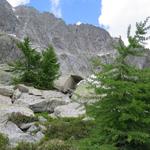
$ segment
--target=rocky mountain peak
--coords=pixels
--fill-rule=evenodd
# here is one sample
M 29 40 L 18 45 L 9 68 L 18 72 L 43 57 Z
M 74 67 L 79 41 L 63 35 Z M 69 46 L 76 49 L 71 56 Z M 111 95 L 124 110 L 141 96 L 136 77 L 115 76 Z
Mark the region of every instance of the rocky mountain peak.
M 1 0 L 0 5 L 0 17 L 2 18 L 0 22 L 0 31 L 9 34 L 14 34 L 15 38 L 23 40 L 23 38 L 28 36 L 31 39 L 33 47 L 40 51 L 47 47 L 50 43 L 55 49 L 61 65 L 61 70 L 62 74 L 75 74 L 84 77 L 89 76 L 92 72 L 92 66 L 91 59 L 100 58 L 105 62 L 108 63 L 112 62 L 116 54 L 112 45 L 116 40 L 111 37 L 108 32 L 103 29 L 102 28 L 87 24 L 75 25 L 67 25 L 61 18 L 56 18 L 53 14 L 46 12 L 40 12 L 33 7 L 23 6 L 19 6 L 14 9 L 10 6 L 6 0 Z M 0 55 L 2 62 L 13 60 L 18 57 L 18 52 L 14 54 L 15 49 L 10 46 L 6 46 L 1 48 L 2 52 L 7 47 L 7 49 L 1 54 L 7 54 L 7 56 L 3 55 L 4 56 Z M 135 60 L 136 64 L 141 67 L 144 67 L 147 63 L 149 58 L 143 56 L 142 61 Z M 9 45 L 5 44 L 3 41 L 3 45 Z
M 61 65 L 61 70 L 62 74 L 76 74 L 82 76 L 88 76 L 92 70 L 91 59 L 96 57 L 103 56 L 105 57 L 105 54 L 110 54 L 108 58 L 104 58 L 106 62 L 111 60 L 109 58 L 111 55 L 114 56 L 114 51 L 112 45 L 113 40 L 109 34 L 105 30 L 95 26 L 86 24 L 82 24 L 78 26 L 76 25 L 67 25 L 62 19 L 56 18 L 53 14 L 46 12 L 40 12 L 32 7 L 24 6 L 20 6 L 16 7 L 14 11 L 12 7 L 8 3 L 6 0 L 2 0 L 0 4 L 0 12 L 1 18 L 3 18 L 0 22 L 0 31 L 2 31 L 6 34 L 14 34 L 15 38 L 22 39 L 27 36 L 31 39 L 33 47 L 40 51 L 44 48 L 51 44 L 55 49 Z M 6 58 L 7 58 L 6 62 L 14 59 L 14 49 L 12 52 L 12 48 L 7 46 L 7 49 L 5 53 L 8 56 L 1 56 L 4 63 Z M 5 48 L 2 48 L 4 52 Z M 5 45 L 5 43 L 2 44 Z

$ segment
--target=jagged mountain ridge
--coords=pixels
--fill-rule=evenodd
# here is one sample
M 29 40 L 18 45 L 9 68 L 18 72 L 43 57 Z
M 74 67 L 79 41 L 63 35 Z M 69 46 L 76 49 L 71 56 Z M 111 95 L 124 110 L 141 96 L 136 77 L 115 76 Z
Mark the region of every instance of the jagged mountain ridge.
M 81 26 L 71 25 L 67 26 L 64 22 L 63 20 L 55 18 L 53 14 L 47 13 L 40 13 L 36 10 L 32 8 L 21 6 L 17 7 L 15 12 L 17 16 L 20 16 L 18 18 L 22 24 L 18 27 L 22 29 L 18 30 L 17 36 L 21 38 L 25 36 L 29 36 L 36 47 L 40 46 L 41 47 L 39 48 L 47 46 L 50 42 L 55 48 L 58 56 L 62 67 L 62 70 L 66 72 L 70 73 L 80 74 L 81 72 L 87 74 L 90 70 L 90 63 L 92 62 L 89 62 L 90 58 L 98 54 L 99 53 L 106 53 L 109 51 L 113 51 L 112 47 L 110 46 L 112 41 L 112 39 L 108 33 L 104 30 L 90 25 L 79 25 Z
M 11 7 L 6 0 L 0 0 L 0 16 L 6 19 L 0 22 L 0 31 L 5 33 L 7 35 L 3 35 L 3 37 L 9 40 L 13 37 L 18 40 L 22 39 L 27 36 L 31 39 L 32 43 L 35 48 L 40 51 L 44 48 L 51 44 L 53 45 L 55 49 L 59 59 L 61 66 L 61 70 L 62 74 L 74 74 L 79 75 L 85 77 L 91 74 L 92 70 L 91 59 L 95 58 L 100 57 L 106 62 L 111 62 L 115 55 L 115 52 L 113 48 L 112 44 L 115 40 L 110 36 L 108 32 L 101 28 L 92 25 L 86 24 L 82 24 L 78 26 L 76 25 L 66 25 L 62 19 L 56 18 L 53 14 L 46 12 L 42 13 L 35 9 L 31 7 L 21 6 L 14 8 Z M 6 41 L 0 51 L 7 51 L 0 55 L 0 63 L 9 60 L 13 60 L 17 58 L 20 53 L 14 45 L 12 49 L 11 43 L 9 45 Z M 144 66 L 148 58 L 144 58 L 138 65 Z
M 113 54 L 114 51 L 111 45 L 113 40 L 110 36 L 108 32 L 101 28 L 86 24 L 83 24 L 79 26 L 73 25 L 66 25 L 64 21 L 61 19 L 56 18 L 53 14 L 46 12 L 42 13 L 31 7 L 21 6 L 14 8 L 11 7 L 6 0 L 2 0 L 0 3 L 0 7 L 7 5 L 7 7 L 5 7 L 5 11 L 2 9 L 0 9 L 0 15 L 6 18 L 3 24 L 5 23 L 5 29 L 0 25 L 0 30 L 8 34 L 14 34 L 17 39 L 22 39 L 27 36 L 31 39 L 33 46 L 40 50 L 46 47 L 50 44 L 52 44 L 56 50 L 61 66 L 61 70 L 63 74 L 77 74 L 83 76 L 88 76 L 91 72 L 91 58 L 95 57 L 99 54 L 102 55 L 108 53 Z M 7 51 L 9 50 L 10 57 L 13 59 L 11 52 L 7 46 Z M 0 57 L 5 58 L 5 55 Z M 10 14 L 4 12 L 9 12 L 10 12 L 11 16 Z M 8 27 L 11 26 L 12 28 Z M 4 58 L 3 61 L 4 63 Z

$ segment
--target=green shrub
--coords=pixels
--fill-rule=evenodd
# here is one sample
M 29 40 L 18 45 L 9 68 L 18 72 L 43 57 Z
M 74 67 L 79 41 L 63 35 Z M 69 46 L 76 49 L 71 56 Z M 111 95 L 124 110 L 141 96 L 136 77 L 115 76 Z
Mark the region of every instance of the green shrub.
M 31 47 L 31 46 L 29 38 L 25 38 L 24 41 L 17 44 L 18 48 L 22 51 L 23 54 L 23 58 L 11 64 L 14 68 L 14 70 L 16 73 L 17 78 L 14 78 L 14 83 L 24 83 L 33 86 L 37 88 L 44 89 L 52 89 L 53 87 L 53 81 L 58 77 L 59 71 L 59 66 L 58 61 L 56 55 L 52 46 L 50 46 L 45 50 L 43 50 L 43 52 L 41 54 Z
M 53 140 L 50 140 L 46 142 L 45 142 L 40 146 L 39 147 L 37 150 L 75 150 L 74 147 L 73 149 L 71 145 L 66 143 L 63 141 L 56 139 Z
M 8 138 L 4 136 L 4 135 L 0 133 L 0 150 L 8 150 L 8 146 L 9 142 Z
M 39 143 L 35 144 L 31 143 L 21 142 L 14 148 L 9 150 L 73 150 L 74 150 L 70 144 L 66 143 L 63 141 L 56 139 L 52 139 L 54 140 L 43 141 Z M 10 149 L 6 149 L 8 150 Z
M 99 150 L 119 150 L 117 148 L 112 145 L 103 145 L 99 147 Z
M 145 40 L 149 39 L 145 35 L 150 26 L 147 27 L 146 25 L 149 18 L 147 18 L 144 22 L 136 23 L 136 28 L 137 26 L 134 37 L 130 35 L 130 31 L 131 27 L 129 27 L 128 33 L 128 37 L 129 45 L 125 46 L 120 37 L 118 46 L 116 48 L 119 54 L 119 55 L 114 63 L 109 65 L 102 65 L 103 71 L 97 74 L 97 79 L 101 82 L 101 86 L 95 88 L 98 94 L 105 94 L 106 96 L 99 102 L 94 105 L 92 111 L 96 118 L 97 128 L 93 132 L 94 135 L 99 135 L 96 142 L 100 145 L 114 145 L 120 150 L 150 150 L 150 128 L 149 130 L 150 121 L 150 68 L 144 69 L 139 69 L 133 66 L 129 65 L 126 61 L 129 55 L 136 56 L 141 56 L 146 50 L 143 44 Z
M 38 81 L 36 86 L 40 88 L 41 87 L 43 87 L 43 89 L 51 89 L 53 86 L 53 82 L 57 77 L 58 79 L 59 68 L 59 64 L 58 64 L 56 55 L 52 46 L 49 46 L 44 52 L 43 50 L 41 61 L 40 67 L 37 78 Z
M 37 150 L 37 148 L 38 148 L 36 144 L 29 143 L 23 142 L 21 142 L 17 144 L 19 145 L 15 146 L 17 147 L 12 150 Z M 43 150 L 44 150 L 44 149 L 43 148 Z
M 52 122 L 48 128 L 48 132 L 47 130 L 46 135 L 49 138 L 57 138 L 63 140 L 70 140 L 68 139 L 78 140 L 80 139 L 88 136 L 91 129 L 94 125 L 94 123 L 89 121 L 90 122 L 86 121 L 86 122 L 79 119 L 69 119 L 71 120 L 67 119 L 69 120 L 57 120 Z

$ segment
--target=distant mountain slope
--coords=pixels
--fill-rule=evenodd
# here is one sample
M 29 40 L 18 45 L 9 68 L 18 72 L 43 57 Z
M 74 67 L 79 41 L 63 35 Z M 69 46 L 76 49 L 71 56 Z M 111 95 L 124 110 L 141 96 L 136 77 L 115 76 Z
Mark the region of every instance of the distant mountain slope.
M 51 43 L 55 48 L 60 61 L 63 73 L 70 73 L 82 75 L 88 75 L 91 70 L 91 63 L 90 59 L 98 54 L 104 54 L 109 52 L 112 53 L 114 52 L 112 46 L 111 47 L 112 39 L 108 32 L 107 32 L 103 29 L 91 25 L 85 24 L 83 24 L 79 26 L 73 25 L 66 25 L 62 19 L 60 19 L 56 18 L 53 14 L 47 13 L 41 13 L 36 10 L 35 9 L 30 7 L 20 6 L 21 7 L 17 7 L 15 13 L 20 23 L 19 28 L 17 32 L 17 37 L 22 38 L 26 36 L 29 36 L 32 40 L 33 43 L 35 47 L 44 47 Z
M 52 44 L 56 50 L 61 66 L 61 70 L 63 74 L 74 74 L 83 76 L 88 76 L 92 71 L 91 59 L 95 58 L 100 57 L 106 62 L 111 62 L 115 54 L 112 44 L 115 40 L 110 36 L 108 32 L 101 28 L 92 25 L 86 24 L 82 24 L 78 26 L 76 25 L 66 25 L 64 21 L 61 19 L 56 18 L 53 14 L 47 12 L 41 13 L 32 7 L 22 6 L 17 7 L 14 9 L 10 6 L 6 0 L 0 0 L 0 16 L 5 19 L 0 20 L 0 31 L 2 31 L 10 34 L 10 33 L 15 35 L 17 39 L 22 39 L 27 36 L 31 39 L 33 46 L 37 48 L 40 52 L 42 49 L 46 47 L 50 44 Z M 11 52 L 7 55 L 0 56 L 3 57 L 3 63 L 5 58 L 10 60 L 14 58 L 14 51 L 11 51 L 11 46 L 5 50 Z M 6 43 L 7 46 L 7 40 Z M 4 47 L 3 50 L 4 52 Z M 145 64 L 140 64 L 143 65 Z
M 13 14 L 13 10 L 11 6 L 8 2 L 5 1 L 7 0 L 0 0 L 0 31 L 2 31 L 6 32 L 11 33 L 15 32 L 16 28 L 16 25 L 19 23 L 14 13 Z

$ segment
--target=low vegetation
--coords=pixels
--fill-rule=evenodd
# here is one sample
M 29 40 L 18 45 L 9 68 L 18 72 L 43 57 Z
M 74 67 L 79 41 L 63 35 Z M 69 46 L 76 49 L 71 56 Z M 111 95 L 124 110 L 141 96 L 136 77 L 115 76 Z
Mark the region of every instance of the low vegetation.
M 68 140 L 72 139 L 73 140 L 78 140 L 88 136 L 91 129 L 92 128 L 94 127 L 94 122 L 88 121 L 83 121 L 80 119 L 58 119 L 60 120 L 56 119 L 58 120 L 53 120 L 53 122 L 51 122 L 49 127 L 48 128 L 46 135 L 46 137 L 50 138 L 51 139 L 55 139 Z
M 3 136 L 0 136 L 0 142 L 2 143 L 0 146 L 0 147 L 4 146 L 2 147 L 6 148 L 1 150 L 78 150 L 77 146 L 73 144 L 89 136 L 90 134 L 91 129 L 95 127 L 95 122 L 93 121 L 85 121 L 81 120 L 84 118 L 72 118 L 54 119 L 50 117 L 49 117 L 47 113 L 38 113 L 37 115 L 36 113 L 36 118 L 38 118 L 38 116 L 42 116 L 47 119 L 47 122 L 42 122 L 44 123 L 38 122 L 36 119 L 36 125 L 42 125 L 46 127 L 45 136 L 39 143 L 34 143 L 36 144 L 22 142 L 18 144 L 18 146 L 14 148 L 10 148 L 8 144 L 8 139 Z M 14 116 L 13 119 L 15 118 Z
M 52 139 L 54 140 L 50 140 L 43 143 L 39 146 L 38 150 L 78 150 L 74 148 L 70 145 L 72 144 L 67 143 L 64 141 L 57 139 Z
M 8 138 L 4 136 L 4 135 L 0 133 L 0 150 L 7 150 L 8 146 L 9 146 L 9 142 Z
M 53 140 L 45 141 L 38 144 L 26 143 L 22 142 L 20 143 L 19 144 L 16 148 L 10 150 L 77 150 L 73 148 L 70 144 L 66 143 L 63 141 L 56 139 Z

